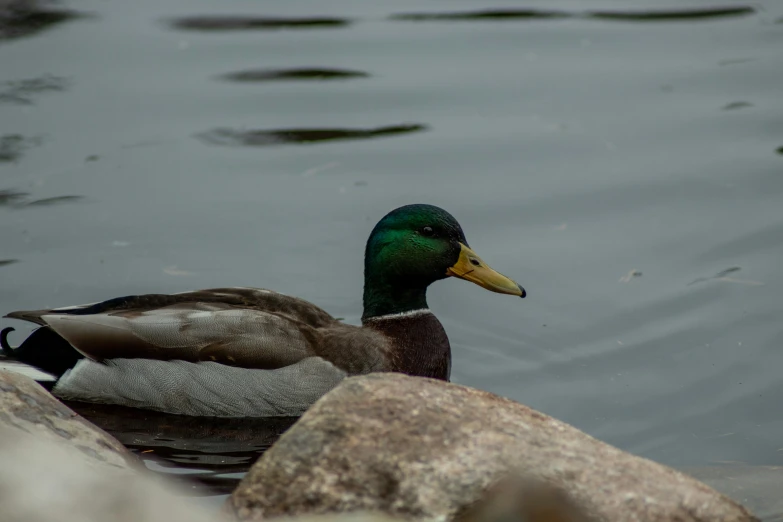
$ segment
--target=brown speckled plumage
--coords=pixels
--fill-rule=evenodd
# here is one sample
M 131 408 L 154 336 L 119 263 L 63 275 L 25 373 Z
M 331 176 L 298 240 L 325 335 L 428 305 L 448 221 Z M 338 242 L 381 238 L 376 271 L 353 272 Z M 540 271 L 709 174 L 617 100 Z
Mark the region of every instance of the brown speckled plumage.
M 216 288 L 171 295 L 155 294 L 122 297 L 82 307 L 13 312 L 5 317 L 28 320 L 51 329 L 69 342 L 78 352 L 91 359 L 99 361 L 121 358 L 138 358 L 159 360 L 212 361 L 245 368 L 274 369 L 293 364 L 307 357 L 318 356 L 350 374 L 363 374 L 375 371 L 396 371 L 417 375 L 448 379 L 450 364 L 449 342 L 442 327 L 432 313 L 389 319 L 377 318 L 360 327 L 342 323 L 312 303 L 269 290 L 246 288 Z M 207 335 L 225 322 L 223 312 L 239 314 L 239 320 L 226 325 L 224 334 L 211 340 Z M 203 317 L 202 321 L 194 320 L 195 316 Z M 161 318 L 149 323 L 151 317 Z

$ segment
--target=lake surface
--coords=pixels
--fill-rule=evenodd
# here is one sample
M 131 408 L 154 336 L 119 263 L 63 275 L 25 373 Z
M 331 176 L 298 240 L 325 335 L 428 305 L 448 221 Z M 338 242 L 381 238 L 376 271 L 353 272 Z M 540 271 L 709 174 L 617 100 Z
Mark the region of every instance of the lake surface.
M 783 2 L 620 1 L 356 1 L 97 1 L 83 0 L 60 6 L 75 13 L 37 31 L 0 40 L 0 312 L 91 302 L 121 295 L 237 285 L 266 287 L 305 298 L 354 324 L 361 315 L 363 244 L 376 221 L 391 208 L 420 201 L 443 206 L 461 222 L 472 247 L 495 268 L 519 281 L 529 291 L 526 301 L 494 294 L 460 281 L 437 282 L 429 292 L 429 304 L 447 328 L 454 354 L 453 381 L 516 399 L 630 452 L 681 468 L 731 462 L 755 465 L 783 465 Z

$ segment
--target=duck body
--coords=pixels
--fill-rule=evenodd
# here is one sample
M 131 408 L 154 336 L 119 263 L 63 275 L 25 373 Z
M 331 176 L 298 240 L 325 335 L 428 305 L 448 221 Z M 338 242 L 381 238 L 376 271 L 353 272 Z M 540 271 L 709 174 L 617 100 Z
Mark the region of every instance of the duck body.
M 445 211 L 426 205 L 411 205 L 389 213 L 372 231 L 365 254 L 365 290 L 362 326 L 344 324 L 310 302 L 266 289 L 238 287 L 209 289 L 175 294 L 154 294 L 127 296 L 87 305 L 10 313 L 5 317 L 29 321 L 41 326 L 17 348 L 11 348 L 6 338 L 11 328 L 3 329 L 0 341 L 4 354 L 56 376 L 53 393 L 64 399 L 113 404 L 195 416 L 242 417 L 293 416 L 302 414 L 312 403 L 347 376 L 384 371 L 448 380 L 451 366 L 450 344 L 445 330 L 426 304 L 426 288 L 432 281 L 455 275 L 496 291 L 524 296 L 524 289 L 488 268 L 481 281 L 481 260 L 468 248 L 460 227 Z M 424 260 L 408 242 L 425 238 Z M 436 260 L 426 263 L 434 247 L 441 247 Z M 429 230 L 421 235 L 422 221 Z M 437 240 L 429 241 L 432 229 Z
M 344 324 L 310 302 L 269 290 L 250 288 L 217 288 L 171 295 L 155 294 L 122 297 L 99 303 L 61 309 L 13 312 L 6 317 L 29 320 L 43 326 L 15 351 L 17 359 L 59 377 L 52 392 L 64 399 L 98 402 L 197 416 L 257 417 L 298 415 L 345 377 L 379 371 L 393 371 L 447 380 L 450 372 L 450 344 L 439 320 L 427 309 L 367 319 L 362 327 Z M 52 357 L 52 344 L 58 344 L 63 356 Z

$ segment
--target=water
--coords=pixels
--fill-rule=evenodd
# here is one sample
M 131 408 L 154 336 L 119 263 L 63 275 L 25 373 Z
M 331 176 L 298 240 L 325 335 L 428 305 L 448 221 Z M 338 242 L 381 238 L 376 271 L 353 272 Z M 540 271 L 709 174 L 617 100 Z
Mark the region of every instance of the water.
M 30 35 L 0 42 L 0 311 L 90 302 L 129 293 L 168 292 L 227 285 L 259 285 L 306 298 L 354 324 L 361 314 L 362 252 L 369 230 L 385 212 L 404 203 L 429 202 L 446 208 L 459 219 L 473 248 L 494 267 L 519 281 L 530 293 L 525 301 L 489 293 L 463 282 L 445 281 L 431 287 L 430 304 L 450 334 L 454 351 L 453 380 L 516 399 L 631 452 L 677 467 L 737 462 L 749 465 L 782 465 L 783 274 L 783 101 L 783 4 L 775 1 L 729 4 L 700 1 L 511 1 L 490 6 L 478 0 L 374 2 L 344 0 L 285 2 L 101 2 L 86 0 L 65 5 L 74 15 Z

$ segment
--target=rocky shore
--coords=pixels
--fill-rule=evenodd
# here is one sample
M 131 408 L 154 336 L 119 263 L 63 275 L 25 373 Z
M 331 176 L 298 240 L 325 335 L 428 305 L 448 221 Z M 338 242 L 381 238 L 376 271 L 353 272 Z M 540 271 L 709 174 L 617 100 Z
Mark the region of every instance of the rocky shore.
M 352 521 L 429 520 L 464 522 L 549 521 L 645 521 L 706 521 L 741 522 L 758 520 L 746 507 L 686 474 L 607 445 L 562 422 L 513 401 L 482 391 L 444 382 L 389 373 L 348 378 L 320 400 L 257 461 L 227 501 L 222 513 L 212 513 L 189 502 L 175 486 L 153 476 L 115 439 L 73 412 L 28 377 L 0 370 L 0 504 L 7 521 L 27 522 L 57 519 L 61 522 L 103 520 L 135 521 L 218 520 L 222 518 L 251 521 L 293 516 L 308 520 Z M 716 476 L 714 481 L 729 490 L 738 484 Z

